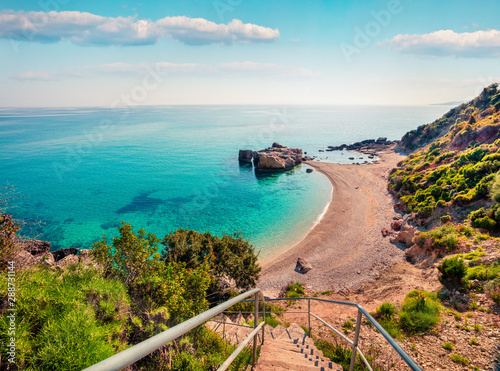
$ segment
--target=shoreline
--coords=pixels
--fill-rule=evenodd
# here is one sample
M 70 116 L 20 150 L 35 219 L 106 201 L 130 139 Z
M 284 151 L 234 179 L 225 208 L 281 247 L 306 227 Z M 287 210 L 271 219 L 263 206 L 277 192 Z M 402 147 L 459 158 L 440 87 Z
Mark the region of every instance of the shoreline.
M 362 165 L 313 162 L 306 163 L 325 176 L 332 185 L 332 193 L 330 201 L 311 229 L 295 244 L 271 254 L 261 261 L 262 270 L 258 285 L 268 295 L 276 295 L 288 284 L 300 281 L 307 287 L 315 291 L 338 290 L 345 288 L 353 289 L 376 278 L 380 270 L 403 260 L 404 253 L 380 234 L 381 229 L 390 225 L 393 216 L 397 215 L 392 206 L 394 202 L 387 189 L 387 178 L 391 169 L 405 157 L 390 149 L 378 153 L 379 161 Z M 313 269 L 304 275 L 294 271 L 298 256 L 312 264 Z

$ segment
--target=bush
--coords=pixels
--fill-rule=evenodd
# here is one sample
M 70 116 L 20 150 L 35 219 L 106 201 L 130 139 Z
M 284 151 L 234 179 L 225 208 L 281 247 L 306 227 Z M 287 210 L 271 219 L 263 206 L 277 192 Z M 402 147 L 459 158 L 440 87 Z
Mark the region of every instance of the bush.
M 400 323 L 409 333 L 420 333 L 425 332 L 433 328 L 440 320 L 439 314 L 441 307 L 436 295 L 434 294 L 419 290 L 414 290 L 407 295 L 399 313 Z
M 290 284 L 287 288 L 285 295 L 285 297 L 291 298 L 304 296 L 305 294 L 305 292 L 302 286 L 301 282 L 298 282 L 294 284 Z
M 490 189 L 490 195 L 491 199 L 495 201 L 500 203 L 500 172 L 498 172 L 495 176 Z
M 488 295 L 496 304 L 500 304 L 500 279 L 497 277 L 494 281 L 490 282 L 486 285 L 485 290 Z
M 396 307 L 392 304 L 387 302 L 382 304 L 376 309 L 376 318 L 379 319 L 393 319 L 394 315 L 398 312 L 397 311 Z
M 16 235 L 20 228 L 18 224 L 13 220 L 11 215 L 5 214 L 0 211 L 0 269 L 4 270 L 7 266 L 7 262 L 11 260 L 16 252 L 20 250 L 17 244 L 17 237 Z
M 16 329 L 17 347 L 16 357 L 18 369 L 71 370 L 80 370 L 100 361 L 129 346 L 127 339 L 129 332 L 127 325 L 130 302 L 125 286 L 117 280 L 107 280 L 95 268 L 79 268 L 74 271 L 52 271 L 44 268 L 16 273 L 17 316 L 20 320 Z M 0 317 L 0 337 L 3 344 L 8 344 L 8 323 L 6 314 Z M 5 301 L 8 286 L 3 279 L 0 283 L 0 300 Z M 7 359 L 6 350 L 3 346 L 1 352 L 2 359 Z
M 453 287 L 458 287 L 464 285 L 464 279 L 467 273 L 467 268 L 462 258 L 454 257 L 452 258 L 445 258 L 442 262 L 437 268 L 442 275 L 440 281 L 445 285 Z
M 450 356 L 451 360 L 455 363 L 458 363 L 464 366 L 467 366 L 469 362 L 470 361 L 466 358 L 458 354 L 454 353 L 455 354 L 450 354 Z
M 344 370 L 349 370 L 352 352 L 350 348 L 345 348 L 341 346 L 333 344 L 323 339 L 319 339 L 314 341 L 314 345 L 323 353 L 324 357 L 328 358 L 333 362 L 341 365 Z M 360 357 L 357 354 L 354 369 L 355 371 L 359 371 L 366 370 L 366 367 Z M 372 357 L 367 356 L 367 361 L 371 364 Z
M 163 258 L 167 262 L 185 262 L 187 268 L 195 268 L 207 264 L 211 273 L 211 282 L 210 293 L 223 291 L 225 287 L 220 279 L 233 280 L 238 288 L 245 290 L 255 287 L 260 271 L 260 267 L 257 260 L 258 256 L 255 252 L 255 248 L 247 241 L 243 237 L 242 233 L 236 233 L 231 235 L 215 236 L 208 232 L 202 233 L 191 230 L 179 229 L 165 236 L 162 242 L 164 247 Z
M 444 348 L 442 349 L 448 350 L 450 351 L 454 349 L 454 344 L 449 342 L 444 342 L 442 346 Z
M 474 267 L 468 269 L 467 279 L 472 279 L 470 280 L 476 279 L 482 281 L 486 281 L 491 280 L 497 277 L 500 272 L 500 266 L 498 263 L 494 263 L 491 265 L 484 265 L 482 264 L 478 266 Z

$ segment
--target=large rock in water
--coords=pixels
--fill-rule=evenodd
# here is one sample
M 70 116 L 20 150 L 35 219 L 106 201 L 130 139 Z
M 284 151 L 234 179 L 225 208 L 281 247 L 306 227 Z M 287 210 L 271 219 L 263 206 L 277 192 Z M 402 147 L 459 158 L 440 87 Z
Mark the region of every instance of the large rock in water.
M 272 147 L 259 151 L 253 152 L 253 159 L 256 172 L 257 171 L 282 171 L 291 169 L 302 162 L 302 150 L 295 148 L 287 148 L 287 147 L 275 142 Z
M 252 150 L 244 149 L 240 149 L 239 152 L 239 161 L 244 162 L 251 162 L 253 157 L 253 152 Z

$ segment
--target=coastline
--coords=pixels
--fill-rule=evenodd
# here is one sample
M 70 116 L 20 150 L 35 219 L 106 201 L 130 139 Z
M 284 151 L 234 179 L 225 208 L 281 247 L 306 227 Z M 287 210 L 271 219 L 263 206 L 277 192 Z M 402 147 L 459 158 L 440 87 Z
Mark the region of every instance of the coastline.
M 379 160 L 373 163 L 363 165 L 310 162 L 306 163 L 328 178 L 333 187 L 331 200 L 314 225 L 303 238 L 290 247 L 277 251 L 261 261 L 262 270 L 258 284 L 267 295 L 276 295 L 288 284 L 300 281 L 307 287 L 315 291 L 339 290 L 345 288 L 353 289 L 376 278 L 379 271 L 404 259 L 404 253 L 380 234 L 381 229 L 388 226 L 393 217 L 397 215 L 393 208 L 393 200 L 387 189 L 387 180 L 390 171 L 404 156 L 390 149 L 378 152 Z M 293 271 L 298 257 L 305 258 L 314 268 L 305 274 Z

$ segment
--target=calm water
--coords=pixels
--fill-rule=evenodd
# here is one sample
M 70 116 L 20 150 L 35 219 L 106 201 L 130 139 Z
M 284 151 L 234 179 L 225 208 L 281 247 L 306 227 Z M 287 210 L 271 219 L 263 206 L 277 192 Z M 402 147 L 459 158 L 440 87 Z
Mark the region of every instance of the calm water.
M 324 161 L 349 162 L 348 157 L 337 152 L 317 152 L 326 146 L 385 136 L 391 139 L 399 139 L 405 132 L 439 117 L 450 108 L 445 106 L 399 107 L 318 107 L 224 106 L 157 106 L 135 108 L 128 110 L 95 109 L 0 109 L 0 185 L 11 184 L 25 197 L 18 200 L 11 212 L 29 222 L 24 232 L 52 242 L 54 249 L 74 246 L 81 247 L 88 246 L 104 234 L 115 236 L 115 227 L 123 220 L 152 232 L 161 238 L 170 231 L 181 227 L 217 233 L 242 231 L 263 254 L 296 241 L 312 227 L 331 197 L 331 187 L 326 178 L 316 172 L 308 174 L 304 165 L 291 172 L 257 178 L 252 170 L 238 165 L 237 156 L 239 148 L 262 149 L 277 141 L 288 146 L 301 148 L 310 154 L 322 157 Z

